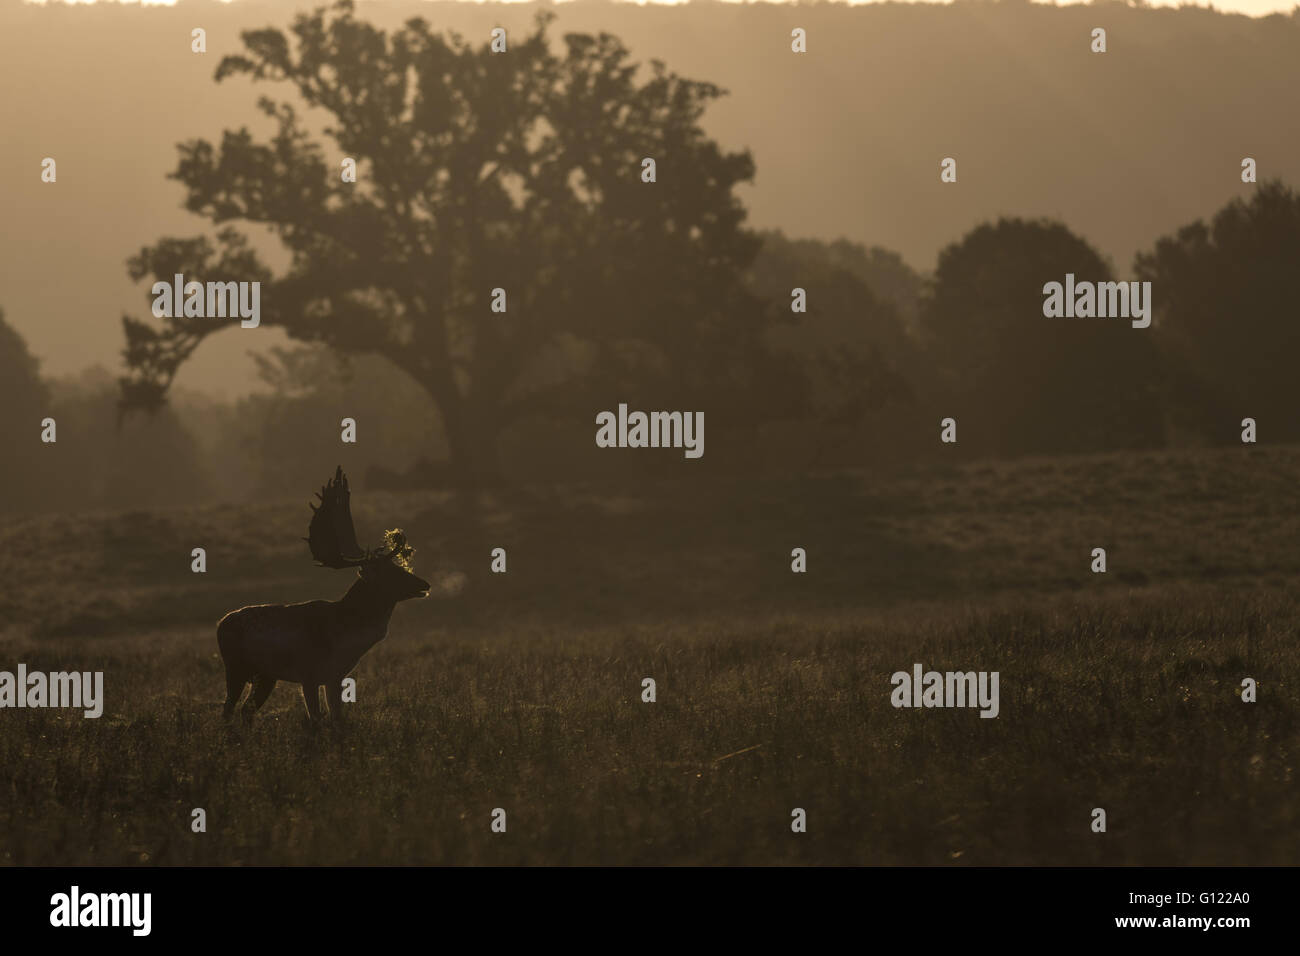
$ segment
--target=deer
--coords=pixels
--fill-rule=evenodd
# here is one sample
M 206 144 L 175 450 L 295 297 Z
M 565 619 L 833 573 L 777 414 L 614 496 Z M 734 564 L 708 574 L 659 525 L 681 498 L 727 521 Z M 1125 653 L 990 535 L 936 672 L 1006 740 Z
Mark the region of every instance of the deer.
M 230 721 L 248 684 L 253 687 L 240 712 L 246 725 L 264 704 L 280 680 L 300 684 L 309 723 L 314 726 L 322 722 L 319 687 L 325 685 L 330 723 L 342 724 L 342 682 L 363 656 L 384 637 L 397 602 L 429 596 L 430 584 L 410 570 L 413 551 L 400 528 L 385 532 L 384 547 L 365 551 L 358 545 L 350 509 L 350 489 L 341 465 L 317 495 L 321 504 L 314 504 L 306 541 L 317 566 L 334 569 L 357 568 L 356 579 L 339 601 L 320 600 L 284 605 L 252 605 L 226 614 L 217 625 L 217 644 L 225 667 L 227 695 L 222 716 Z

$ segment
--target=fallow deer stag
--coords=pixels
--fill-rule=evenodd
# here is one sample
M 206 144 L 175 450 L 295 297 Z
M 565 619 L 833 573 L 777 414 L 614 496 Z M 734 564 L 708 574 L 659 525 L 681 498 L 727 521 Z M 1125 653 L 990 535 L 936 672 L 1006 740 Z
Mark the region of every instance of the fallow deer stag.
M 226 670 L 227 694 L 223 714 L 230 719 L 248 683 L 253 686 L 241 714 L 249 722 L 280 680 L 302 684 L 303 701 L 313 725 L 322 719 L 318 686 L 325 685 L 331 721 L 342 721 L 342 681 L 369 649 L 384 638 L 396 603 L 428 595 L 430 584 L 410 571 L 411 549 L 400 529 L 385 532 L 385 546 L 368 552 L 358 546 L 350 509 L 350 493 L 346 477 L 339 466 L 334 479 L 323 486 L 309 526 L 307 541 L 318 566 L 337 569 L 358 567 L 357 578 L 341 600 L 246 607 L 227 614 L 217 625 L 217 641 Z

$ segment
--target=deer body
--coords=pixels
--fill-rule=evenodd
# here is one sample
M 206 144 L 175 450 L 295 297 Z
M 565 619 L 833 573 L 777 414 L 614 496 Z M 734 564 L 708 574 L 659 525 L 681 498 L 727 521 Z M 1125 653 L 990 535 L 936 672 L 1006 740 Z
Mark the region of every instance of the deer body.
M 357 566 L 359 575 L 344 597 L 336 601 L 315 601 L 286 605 L 255 605 L 228 613 L 217 625 L 217 642 L 226 670 L 227 695 L 223 713 L 231 718 L 247 684 L 254 685 L 241 713 L 248 721 L 267 699 L 279 680 L 300 684 L 309 718 L 315 723 L 321 716 L 318 687 L 325 685 L 331 720 L 341 720 L 342 681 L 369 649 L 385 637 L 394 607 L 402 600 L 426 596 L 430 585 L 392 559 L 410 555 L 400 532 L 389 532 L 390 540 L 398 542 L 390 551 L 349 558 L 321 541 L 325 533 L 318 531 L 317 518 L 334 521 L 340 499 L 350 532 L 351 519 L 347 512 L 347 487 L 340 468 L 335 482 L 323 489 L 323 506 L 312 520 L 312 551 L 325 566 Z

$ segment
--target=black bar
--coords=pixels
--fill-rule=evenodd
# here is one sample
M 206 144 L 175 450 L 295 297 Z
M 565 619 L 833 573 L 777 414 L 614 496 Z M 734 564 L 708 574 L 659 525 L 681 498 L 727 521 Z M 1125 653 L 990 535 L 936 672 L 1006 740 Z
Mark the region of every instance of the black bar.
M 193 942 L 208 930 L 231 931 L 257 938 L 336 943 L 348 934 L 377 932 L 450 942 L 451 929 L 499 941 L 519 933 L 537 942 L 555 930 L 572 939 L 591 936 L 605 919 L 633 938 L 647 933 L 665 942 L 692 923 L 763 942 L 778 924 L 797 934 L 800 927 L 827 942 L 843 930 L 864 941 L 954 942 L 1002 939 L 1131 939 L 1148 943 L 1198 938 L 1228 945 L 1286 930 L 1294 870 L 1283 868 L 821 868 L 793 870 L 761 868 L 563 868 L 537 872 L 522 868 L 343 867 L 325 868 L 0 868 L 0 910 L 7 937 L 35 935 L 67 940 L 73 930 L 84 940 Z M 58 893 L 70 897 L 74 885 L 84 907 L 87 894 L 150 893 L 148 935 L 137 935 L 132 927 L 51 926 Z M 1244 918 L 1246 925 L 1223 925 Z

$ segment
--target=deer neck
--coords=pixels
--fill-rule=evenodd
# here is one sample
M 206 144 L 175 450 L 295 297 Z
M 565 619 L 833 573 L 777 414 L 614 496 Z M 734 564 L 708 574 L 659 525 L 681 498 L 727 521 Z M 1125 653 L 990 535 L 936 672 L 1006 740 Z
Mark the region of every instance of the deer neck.
M 395 600 L 387 596 L 373 584 L 358 577 L 339 603 L 348 610 L 356 614 L 367 626 L 358 637 L 367 647 L 372 646 L 385 636 L 390 619 L 396 604 Z

